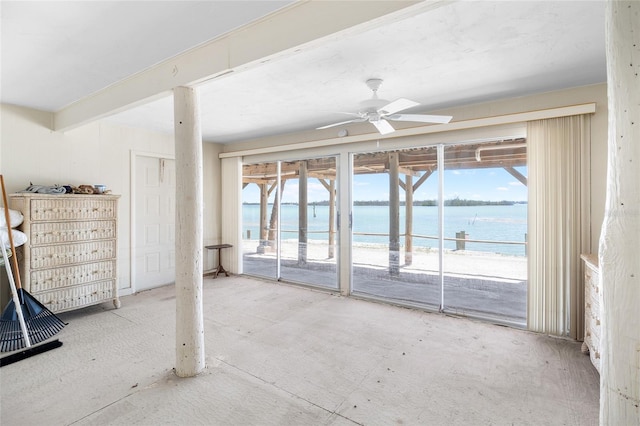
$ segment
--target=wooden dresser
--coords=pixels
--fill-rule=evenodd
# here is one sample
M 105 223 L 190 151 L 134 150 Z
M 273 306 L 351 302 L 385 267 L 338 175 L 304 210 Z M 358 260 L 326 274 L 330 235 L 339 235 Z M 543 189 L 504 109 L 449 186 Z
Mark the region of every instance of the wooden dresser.
M 585 328 L 584 341 L 582 347 L 582 351 L 589 354 L 591 361 L 600 373 L 601 358 L 601 348 L 600 344 L 601 332 L 601 309 L 603 304 L 602 297 L 602 291 L 600 285 L 600 272 L 598 258 L 598 254 L 584 254 L 580 256 L 584 262 L 585 278 Z
M 28 242 L 22 247 L 20 259 L 20 275 L 23 288 L 35 297 L 52 312 L 62 312 L 112 300 L 116 308 L 120 306 L 117 287 L 117 206 L 119 195 L 49 195 L 29 193 L 10 194 L 10 208 L 23 212 L 24 220 L 21 229 L 28 237 Z

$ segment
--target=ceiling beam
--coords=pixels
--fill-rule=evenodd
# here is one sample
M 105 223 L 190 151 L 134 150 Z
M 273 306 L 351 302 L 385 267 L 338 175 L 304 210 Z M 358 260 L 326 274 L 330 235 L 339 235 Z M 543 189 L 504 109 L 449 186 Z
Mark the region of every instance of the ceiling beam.
M 311 1 L 307 0 L 294 3 L 245 26 L 210 41 L 112 85 L 94 94 L 76 102 L 54 113 L 53 131 L 65 131 L 87 123 L 170 95 L 173 88 L 180 86 L 191 86 L 216 78 L 222 78 L 227 75 L 310 48 L 327 39 L 342 37 L 347 33 L 369 29 L 382 23 L 400 19 L 417 12 L 439 7 L 449 2 L 439 0 L 423 1 Z

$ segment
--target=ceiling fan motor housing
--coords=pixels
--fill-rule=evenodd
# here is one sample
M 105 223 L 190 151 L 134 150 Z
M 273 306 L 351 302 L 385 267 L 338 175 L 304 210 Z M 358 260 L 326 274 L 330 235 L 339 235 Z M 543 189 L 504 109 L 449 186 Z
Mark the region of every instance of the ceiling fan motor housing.
M 365 113 L 375 113 L 379 111 L 383 107 L 389 103 L 389 101 L 384 99 L 380 99 L 376 97 L 374 98 L 363 101 L 360 103 L 361 107 L 361 111 Z
M 375 93 L 379 88 L 381 85 L 383 81 L 382 79 L 374 78 L 370 79 L 369 78 L 366 82 L 367 86 Z

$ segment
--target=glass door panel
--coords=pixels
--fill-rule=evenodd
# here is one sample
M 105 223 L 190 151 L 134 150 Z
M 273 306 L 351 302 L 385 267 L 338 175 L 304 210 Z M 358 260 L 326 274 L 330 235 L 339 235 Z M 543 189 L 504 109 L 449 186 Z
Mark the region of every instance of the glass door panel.
M 243 273 L 275 279 L 277 278 L 277 251 L 278 219 L 279 211 L 276 199 L 278 189 L 276 184 L 278 172 L 277 163 L 243 164 L 242 218 L 243 233 L 242 233 Z
M 392 300 L 439 307 L 440 295 L 438 252 L 438 234 L 437 187 L 438 181 L 436 147 L 423 148 L 389 152 L 360 154 L 354 155 L 353 174 L 352 287 L 354 292 Z
M 336 186 L 336 157 L 327 157 L 281 163 L 282 177 L 285 183 L 281 201 L 281 249 L 280 278 L 284 280 L 334 289 L 338 287 L 337 273 Z
M 526 250 L 527 216 L 526 157 L 526 147 L 522 141 L 490 142 L 481 144 L 444 146 L 444 250 L 443 254 L 444 294 L 444 310 L 460 314 L 490 318 L 520 326 L 526 326 L 527 263 Z

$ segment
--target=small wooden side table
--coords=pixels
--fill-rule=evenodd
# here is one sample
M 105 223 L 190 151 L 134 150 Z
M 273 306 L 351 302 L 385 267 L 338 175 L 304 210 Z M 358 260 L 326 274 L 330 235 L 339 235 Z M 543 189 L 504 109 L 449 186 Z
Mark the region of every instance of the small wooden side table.
M 224 268 L 221 262 L 221 255 L 222 249 L 226 248 L 230 248 L 233 246 L 230 244 L 218 244 L 216 245 L 211 245 L 205 246 L 206 249 L 211 250 L 218 250 L 218 266 L 214 269 L 210 271 L 205 272 L 204 275 L 213 275 L 213 278 L 217 278 L 219 273 L 224 273 L 228 278 L 229 274 Z

